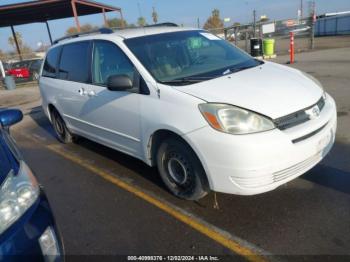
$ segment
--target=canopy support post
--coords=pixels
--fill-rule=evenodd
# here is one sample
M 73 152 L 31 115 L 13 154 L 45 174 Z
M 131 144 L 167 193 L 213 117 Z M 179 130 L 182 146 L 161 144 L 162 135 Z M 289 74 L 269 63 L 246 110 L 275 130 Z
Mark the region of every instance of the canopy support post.
M 125 28 L 126 25 L 125 25 L 122 12 L 121 9 L 119 11 L 122 22 L 122 28 Z
M 49 21 L 45 21 L 46 26 L 48 33 L 50 41 L 51 46 L 53 42 L 52 40 L 52 37 L 50 29 L 48 22 Z
M 73 12 L 73 13 L 75 20 L 76 25 L 78 32 L 81 32 L 80 24 L 79 22 L 76 6 L 76 4 L 74 0 L 71 0 L 71 4 Z
M 108 24 L 106 16 L 106 13 L 104 7 L 102 10 L 103 16 L 105 27 L 109 27 Z
M 16 48 L 21 62 L 23 60 L 22 58 L 21 51 L 19 47 L 18 41 L 16 35 L 13 25 L 9 26 L 11 27 L 11 31 L 12 31 L 13 38 L 15 42 Z

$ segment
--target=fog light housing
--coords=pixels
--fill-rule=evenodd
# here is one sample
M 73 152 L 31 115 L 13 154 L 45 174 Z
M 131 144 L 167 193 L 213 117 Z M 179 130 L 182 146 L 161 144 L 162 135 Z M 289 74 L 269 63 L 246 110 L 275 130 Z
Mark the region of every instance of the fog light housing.
M 48 227 L 40 237 L 39 239 L 39 243 L 46 262 L 55 262 L 59 261 L 60 253 L 58 244 L 56 236 L 54 230 L 50 227 Z

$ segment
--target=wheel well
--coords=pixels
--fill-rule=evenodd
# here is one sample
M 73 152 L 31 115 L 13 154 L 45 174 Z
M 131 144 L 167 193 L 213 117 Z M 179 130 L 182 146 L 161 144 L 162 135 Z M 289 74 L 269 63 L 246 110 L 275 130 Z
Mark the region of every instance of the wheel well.
M 49 113 L 48 111 L 49 115 L 50 121 L 52 121 L 51 116 L 51 112 L 52 114 L 53 110 L 56 110 L 57 112 L 57 110 L 54 105 L 50 104 L 48 105 L 48 109 Z
M 150 141 L 150 155 L 152 163 L 152 166 L 156 166 L 157 165 L 156 156 L 158 149 L 162 142 L 166 139 L 172 137 L 177 138 L 183 140 L 179 135 L 169 130 L 158 130 L 152 134 Z
M 53 106 L 55 105 L 50 104 L 49 103 L 48 108 L 51 113 L 52 110 L 56 110 L 57 109 Z
M 204 171 L 204 167 L 201 161 L 189 143 L 179 135 L 169 130 L 159 130 L 155 132 L 154 132 L 150 140 L 149 147 L 151 159 L 151 165 L 153 166 L 157 166 L 157 164 L 156 155 L 159 147 L 164 140 L 172 137 L 178 139 L 183 142 L 191 149 L 201 165 Z M 206 174 L 205 181 L 206 185 L 209 189 L 209 183 L 207 175 Z

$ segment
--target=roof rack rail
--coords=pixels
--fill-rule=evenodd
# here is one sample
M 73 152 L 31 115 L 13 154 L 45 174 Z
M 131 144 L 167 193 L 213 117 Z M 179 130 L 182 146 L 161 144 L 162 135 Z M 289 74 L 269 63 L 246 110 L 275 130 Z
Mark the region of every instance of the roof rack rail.
M 163 22 L 165 23 L 160 23 L 151 25 L 147 25 L 143 27 L 159 27 L 166 26 L 173 27 L 177 27 L 179 26 L 175 23 L 169 22 Z
M 57 43 L 66 39 L 74 38 L 85 35 L 93 34 L 97 33 L 104 34 L 110 34 L 114 32 L 112 29 L 108 28 L 100 28 L 95 30 L 84 32 L 78 32 L 80 33 L 73 34 L 59 38 L 55 40 L 54 40 L 53 44 L 57 44 Z

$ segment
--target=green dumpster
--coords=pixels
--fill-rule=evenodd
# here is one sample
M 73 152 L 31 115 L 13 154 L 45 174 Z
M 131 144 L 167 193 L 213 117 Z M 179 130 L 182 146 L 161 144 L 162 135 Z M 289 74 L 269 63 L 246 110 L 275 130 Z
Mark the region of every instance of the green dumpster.
M 263 42 L 263 51 L 264 55 L 269 56 L 274 55 L 274 48 L 275 40 L 273 39 L 264 39 Z

